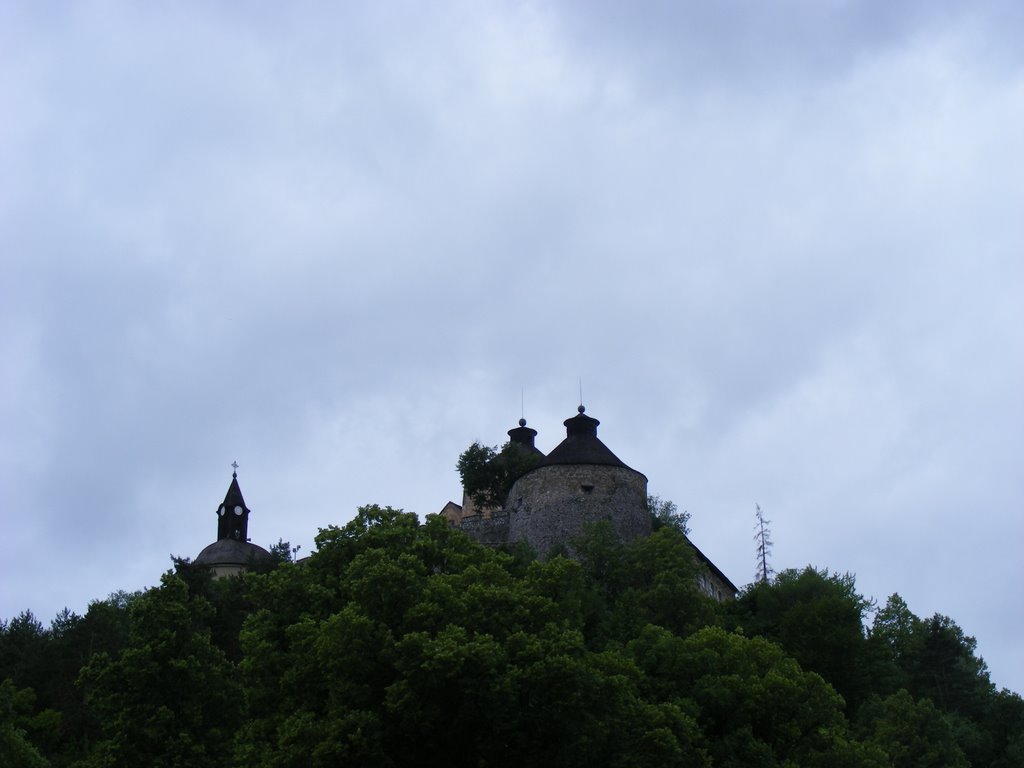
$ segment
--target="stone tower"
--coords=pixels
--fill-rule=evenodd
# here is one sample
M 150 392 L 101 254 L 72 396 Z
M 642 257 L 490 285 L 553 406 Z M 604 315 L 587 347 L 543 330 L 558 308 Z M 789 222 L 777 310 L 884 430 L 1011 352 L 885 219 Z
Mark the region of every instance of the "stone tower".
M 585 415 L 585 408 L 580 404 L 577 415 L 565 421 L 567 436 L 537 466 L 520 477 L 511 487 L 505 508 L 508 515 L 508 541 L 527 541 L 542 559 L 557 544 L 566 544 L 581 534 L 588 525 L 602 521 L 609 521 L 621 539 L 626 540 L 651 533 L 651 520 L 647 508 L 647 478 L 623 463 L 597 436 L 598 420 Z

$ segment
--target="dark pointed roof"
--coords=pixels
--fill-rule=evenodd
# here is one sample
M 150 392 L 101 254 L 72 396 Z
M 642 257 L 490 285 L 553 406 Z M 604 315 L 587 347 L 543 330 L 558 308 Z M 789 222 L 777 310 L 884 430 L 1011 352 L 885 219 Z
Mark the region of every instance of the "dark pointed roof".
M 546 456 L 539 466 L 574 464 L 590 464 L 616 466 L 631 469 L 620 460 L 597 436 L 598 420 L 586 415 L 584 405 L 579 405 L 578 414 L 564 422 L 567 432 L 567 437 Z
M 217 536 L 218 540 L 232 539 L 244 542 L 248 540 L 248 519 L 251 511 L 246 505 L 237 478 L 236 470 L 232 475 L 232 480 L 222 503 L 215 512 L 218 518 Z M 232 466 L 237 467 L 237 463 Z
M 242 507 L 246 512 L 250 512 L 244 501 L 237 478 L 237 472 L 233 472 L 231 482 L 223 502 L 223 506 L 230 509 L 236 506 Z

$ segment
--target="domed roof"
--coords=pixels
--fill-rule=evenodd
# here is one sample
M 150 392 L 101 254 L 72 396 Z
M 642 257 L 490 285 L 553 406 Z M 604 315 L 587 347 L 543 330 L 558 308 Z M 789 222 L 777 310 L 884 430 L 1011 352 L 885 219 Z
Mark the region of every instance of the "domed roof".
M 205 547 L 195 559 L 194 564 L 210 566 L 246 566 L 256 561 L 270 557 L 270 552 L 259 546 L 251 543 L 228 538 L 219 540 Z

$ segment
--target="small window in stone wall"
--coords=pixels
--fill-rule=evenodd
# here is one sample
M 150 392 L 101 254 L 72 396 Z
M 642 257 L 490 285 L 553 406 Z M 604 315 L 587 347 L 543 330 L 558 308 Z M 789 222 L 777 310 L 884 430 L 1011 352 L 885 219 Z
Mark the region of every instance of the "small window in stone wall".
M 595 485 L 591 484 L 583 484 L 579 487 L 586 493 L 589 493 L 593 491 Z

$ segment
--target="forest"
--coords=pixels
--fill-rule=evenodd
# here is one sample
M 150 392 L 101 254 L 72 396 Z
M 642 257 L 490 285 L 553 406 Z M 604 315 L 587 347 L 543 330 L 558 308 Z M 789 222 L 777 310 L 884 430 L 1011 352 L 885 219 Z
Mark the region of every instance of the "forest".
M 858 594 L 853 576 L 813 567 L 785 571 L 746 588 L 735 601 L 715 602 L 697 590 L 697 561 L 680 526 L 662 525 L 650 536 L 622 544 L 605 526 L 595 526 L 573 545 L 573 557 L 558 555 L 539 562 L 526 548 L 490 549 L 476 544 L 441 518 L 367 505 L 347 525 L 320 530 L 313 555 L 296 564 L 285 543 L 274 548 L 275 559 L 239 577 L 213 580 L 208 571 L 179 558 L 153 589 L 95 600 L 81 616 L 65 610 L 46 627 L 29 610 L 0 624 L 0 766 L 252 766 L 403 766 L 726 767 L 1024 767 L 1024 703 L 1018 694 L 995 688 L 970 636 L 946 616 L 917 617 L 896 593 L 878 605 Z

